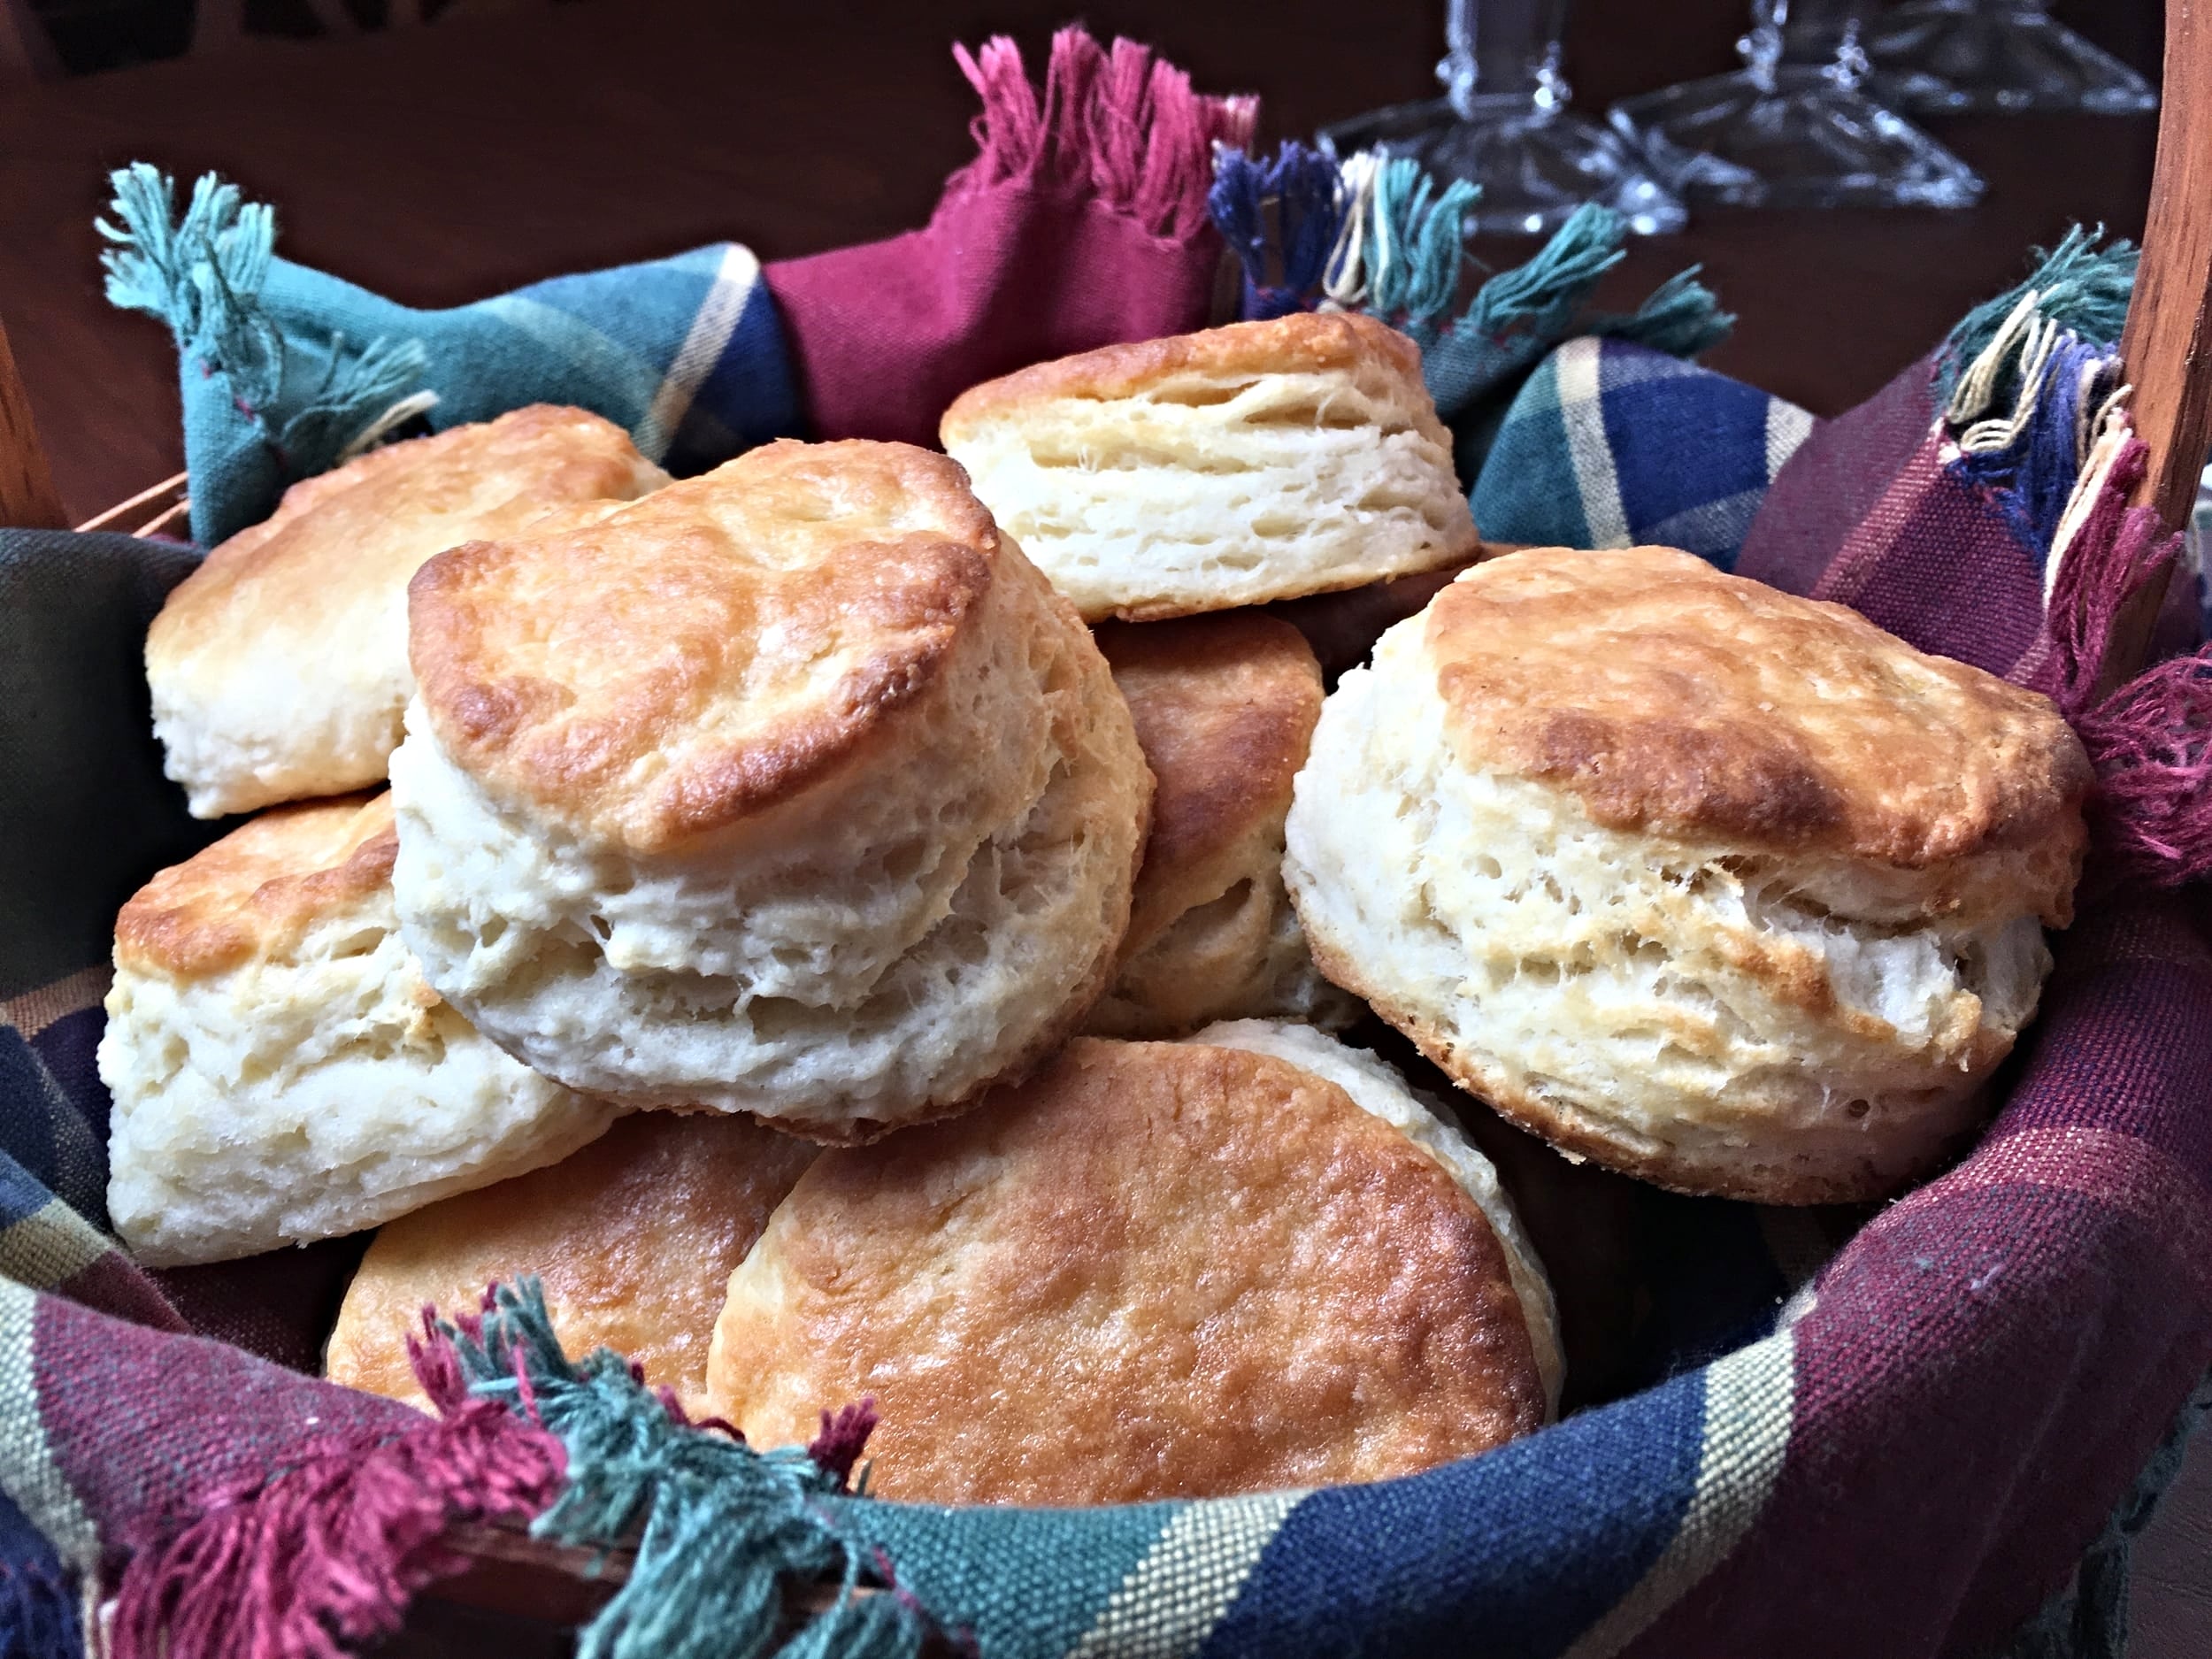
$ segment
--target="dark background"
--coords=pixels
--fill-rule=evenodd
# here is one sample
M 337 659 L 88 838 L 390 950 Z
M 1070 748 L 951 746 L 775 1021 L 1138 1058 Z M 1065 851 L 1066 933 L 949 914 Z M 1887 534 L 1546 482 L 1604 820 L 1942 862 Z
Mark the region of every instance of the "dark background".
M 1050 28 L 1073 17 L 1157 44 L 1208 89 L 1258 91 L 1270 141 L 1394 101 L 1433 96 L 1443 0 L 1027 0 L 893 4 L 890 0 L 252 0 L 196 10 L 171 0 L 0 0 L 0 303 L 68 509 L 83 518 L 179 470 L 174 353 L 158 324 L 111 311 L 99 296 L 94 218 L 111 166 L 146 158 L 185 178 L 213 167 L 280 209 L 280 251 L 416 304 L 451 304 L 549 274 L 734 237 L 769 259 L 888 234 L 925 220 L 945 174 L 971 157 L 973 99 L 947 47 L 1010 31 L 1040 72 Z M 1602 298 L 1621 304 L 1694 261 L 1741 321 L 1710 362 L 1826 416 L 1850 407 L 1932 346 L 1969 306 L 2024 275 L 2030 250 L 2078 220 L 2139 236 L 2155 138 L 2151 118 L 2011 117 L 1928 123 L 1990 181 L 1985 203 L 1968 211 L 1701 212 L 1684 234 L 1638 244 Z M 1747 0 L 1577 0 L 1564 65 L 1586 113 L 1632 92 L 1732 67 Z M 2212 1457 L 2200 1444 L 2179 1494 L 2138 1553 L 2137 1659 L 2199 1659 L 2212 1653 Z M 2155 78 L 2162 15 L 2155 0 L 2061 0 L 2059 16 Z M 1486 242 L 1478 251 L 1495 265 L 1527 258 L 1533 242 Z
M 419 304 L 454 303 L 546 274 L 735 237 L 770 258 L 894 233 L 925 219 L 944 175 L 972 154 L 972 97 L 947 47 L 1007 30 L 1041 59 L 1045 41 L 1079 0 L 893 5 L 887 0 L 575 0 L 561 4 L 450 4 L 434 22 L 357 33 L 339 0 L 319 0 L 339 26 L 319 37 L 308 0 L 255 0 L 243 20 L 294 33 L 239 35 L 211 26 L 186 57 L 0 89 L 0 299 L 69 510 L 84 516 L 174 472 L 179 465 L 170 352 L 157 324 L 111 313 L 98 298 L 94 217 L 110 166 L 144 157 L 187 177 L 212 166 L 280 207 L 280 251 Z M 1742 319 L 1713 363 L 1825 415 L 1856 403 L 1933 342 L 1968 305 L 2017 279 L 2028 252 L 2076 219 L 2139 234 L 2155 130 L 2149 118 L 2012 117 L 1933 124 L 1991 182 L 1986 202 L 1969 212 L 1704 213 L 1684 235 L 1640 244 L 1613 288 L 1625 301 L 1694 260 Z M 1210 89 L 1259 91 L 1266 135 L 1299 134 L 1379 104 L 1432 94 L 1441 1 L 1105 0 L 1079 9 L 1094 29 L 1155 42 Z M 1732 66 L 1746 0 L 1582 0 L 1571 9 L 1566 68 L 1586 111 L 1629 93 Z M 193 8 L 139 0 L 30 0 L 59 55 L 88 65 L 183 50 Z M 2160 18 L 2156 4 L 2069 3 L 2058 9 L 2110 50 L 2154 72 Z M 1525 258 L 1530 243 L 1483 248 L 1493 264 Z

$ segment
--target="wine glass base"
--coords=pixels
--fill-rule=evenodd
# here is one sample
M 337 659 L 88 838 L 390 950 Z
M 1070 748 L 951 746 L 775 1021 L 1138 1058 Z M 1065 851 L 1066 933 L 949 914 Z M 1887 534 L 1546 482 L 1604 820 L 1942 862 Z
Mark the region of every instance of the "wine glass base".
M 1635 233 L 1658 234 L 1680 230 L 1687 220 L 1681 202 L 1655 179 L 1641 157 L 1615 133 L 1568 110 L 1537 110 L 1525 98 L 1500 99 L 1494 109 L 1478 107 L 1474 119 L 1463 119 L 1445 98 L 1388 107 L 1321 129 L 1323 148 L 1340 156 L 1368 149 L 1418 160 L 1441 184 L 1462 179 L 1481 186 L 1481 196 L 1466 217 L 1470 232 L 1541 234 L 1555 230 L 1582 204 L 1595 201 L 1620 213 Z
M 1985 0 L 1913 0 L 1882 16 L 1865 49 L 1875 67 L 1869 84 L 1878 96 L 1900 108 L 1921 113 L 2058 111 L 2137 114 L 2156 111 L 2158 96 L 2140 74 L 2033 7 L 1992 5 Z
M 1678 85 L 1625 100 L 1610 111 L 1615 129 L 1640 146 L 1659 180 L 1686 200 L 1736 206 L 1795 207 L 1872 206 L 1965 207 L 1978 200 L 1985 188 L 1978 174 L 1934 140 L 1817 66 L 1787 65 L 1763 78 L 1747 70 Z

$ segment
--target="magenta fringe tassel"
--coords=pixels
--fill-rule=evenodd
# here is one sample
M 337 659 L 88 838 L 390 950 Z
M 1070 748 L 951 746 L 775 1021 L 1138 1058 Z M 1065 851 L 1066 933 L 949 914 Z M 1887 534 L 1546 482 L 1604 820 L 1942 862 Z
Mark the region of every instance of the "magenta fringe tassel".
M 2091 816 L 2101 852 L 2117 869 L 2157 886 L 2178 886 L 2212 874 L 2212 645 L 2155 665 L 2100 702 L 2093 700 L 2114 620 L 2147 583 L 2174 575 L 2181 538 L 2166 532 L 2152 510 L 2125 504 L 2146 468 L 2147 446 L 2134 439 L 2118 457 L 2062 567 L 2049 602 L 2050 652 L 2032 681 L 2054 699 L 2080 734 L 2098 774 Z
M 1019 180 L 1038 188 L 1082 192 L 1141 222 L 1152 234 L 1180 241 L 1208 224 L 1207 197 L 1213 181 L 1212 143 L 1243 149 L 1250 142 L 1258 102 L 1250 96 L 1211 97 L 1194 93 L 1187 74 L 1128 39 L 1104 49 L 1080 27 L 1069 27 L 1055 34 L 1041 103 L 1012 40 L 994 36 L 976 54 L 956 46 L 955 56 L 984 104 L 972 126 L 980 153 L 948 189 Z
M 807 1455 L 816 1465 L 836 1479 L 840 1491 L 849 1490 L 852 1471 L 863 1455 L 866 1443 L 879 1420 L 874 1396 L 868 1396 L 857 1402 L 845 1406 L 834 1413 L 826 1409 L 820 1412 L 820 1432 L 806 1448 Z
M 2127 870 L 2160 886 L 2178 886 L 2212 875 L 2212 647 L 2157 664 L 2092 710 L 2076 723 L 2100 774 L 2094 825 L 2107 852 Z
M 113 1659 L 341 1659 L 351 1647 L 396 1631 L 416 1591 L 467 1564 L 440 1541 L 455 1523 L 531 1519 L 553 1502 L 565 1479 L 565 1456 L 559 1440 L 492 1401 L 470 1398 L 449 1343 L 418 1349 L 419 1376 L 443 1414 L 389 1439 L 326 1441 L 277 1473 L 244 1479 L 205 1495 L 192 1523 L 164 1543 L 133 1554 L 118 1586 L 111 1637 Z

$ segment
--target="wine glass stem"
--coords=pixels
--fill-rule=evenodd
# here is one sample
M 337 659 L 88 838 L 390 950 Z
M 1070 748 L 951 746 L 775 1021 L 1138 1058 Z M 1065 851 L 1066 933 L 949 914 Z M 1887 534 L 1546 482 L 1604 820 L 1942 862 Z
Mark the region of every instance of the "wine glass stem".
M 1448 52 L 1437 69 L 1455 112 L 1463 119 L 1474 119 L 1479 111 L 1509 103 L 1548 112 L 1564 106 L 1571 91 L 1559 69 L 1568 0 L 1447 0 L 1446 27 Z

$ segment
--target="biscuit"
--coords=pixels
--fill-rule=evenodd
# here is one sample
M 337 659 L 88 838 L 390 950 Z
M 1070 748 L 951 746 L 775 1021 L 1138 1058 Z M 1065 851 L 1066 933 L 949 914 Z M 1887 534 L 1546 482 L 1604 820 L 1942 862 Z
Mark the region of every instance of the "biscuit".
M 167 774 L 184 786 L 192 814 L 209 818 L 281 802 L 355 790 L 383 780 L 411 687 L 406 655 L 405 584 L 426 557 L 457 542 L 514 532 L 549 509 L 641 495 L 667 481 L 616 426 L 584 411 L 541 405 L 379 449 L 290 488 L 271 518 L 225 541 L 171 594 L 148 634 L 145 653 L 157 734 L 165 747 Z
M 1131 712 L 1140 745 L 1156 780 L 1151 823 L 1113 985 L 1090 1013 L 1087 1031 L 1135 1039 L 1179 1037 L 1212 1020 L 1281 1015 L 1342 1025 L 1358 1016 L 1358 1004 L 1318 976 L 1282 884 L 1283 821 L 1323 697 L 1314 655 L 1290 625 L 1245 612 L 1143 625 L 1104 624 L 1095 634 Z
M 1507 549 L 1483 544 L 1463 563 L 1343 590 L 1276 603 L 1263 611 L 1295 627 L 1315 655 L 1326 685 L 1333 685 L 1344 672 L 1366 662 L 1384 631 L 1419 611 L 1475 561 Z
M 1089 1504 L 1225 1494 L 1386 1478 L 1493 1448 L 1541 1425 L 1546 1393 L 1505 1249 L 1480 1207 L 1433 1156 L 1323 1077 L 1268 1054 L 1199 1044 L 1125 1043 L 1084 1037 L 1027 1084 L 1000 1089 L 970 1115 L 867 1148 L 828 1152 L 803 1176 L 732 1280 L 709 1358 L 709 1404 L 761 1445 L 807 1440 L 823 1407 L 872 1395 L 879 1409 L 868 1486 L 879 1496 L 939 1502 Z
M 1056 1048 L 1102 990 L 1125 927 L 1152 787 L 1125 707 L 1088 633 L 974 499 L 953 462 L 908 445 L 773 443 L 560 537 L 460 547 L 427 562 L 411 589 L 411 656 L 421 688 L 392 768 L 402 841 L 395 883 L 402 925 L 431 982 L 487 1034 L 546 1076 L 627 1104 L 750 1110 L 795 1133 L 845 1141 L 956 1110 L 998 1078 L 1021 1073 Z
M 1479 544 L 1450 443 L 1422 380 L 1420 351 L 1408 337 L 1363 315 L 1301 314 L 1097 350 L 1033 366 L 971 389 L 951 404 L 940 426 L 944 448 L 971 472 L 977 494 L 1086 619 L 1149 620 L 1342 589 L 1465 560 Z
M 1480 1209 L 1500 1244 L 1529 1332 L 1534 1359 L 1550 1407 L 1555 1410 L 1566 1371 L 1558 1313 L 1547 1269 L 1490 1159 L 1458 1127 L 1448 1107 L 1425 1091 L 1415 1089 L 1387 1061 L 1310 1025 L 1289 1021 L 1237 1019 L 1208 1025 L 1187 1040 L 1194 1044 L 1234 1048 L 1273 1056 L 1337 1086 L 1363 1110 L 1389 1124 L 1432 1156 Z
M 2047 700 L 1961 664 L 1921 654 L 1843 608 L 1786 595 L 1671 549 L 1516 552 L 1474 568 L 1379 642 L 1371 668 L 1347 674 L 1324 710 L 1287 823 L 1286 879 L 1319 965 L 1415 1041 L 1455 1081 L 1562 1149 L 1674 1188 L 1778 1204 L 1871 1200 L 1925 1172 L 1978 1121 L 1980 1087 L 2033 1014 L 2049 960 L 2040 929 L 2066 924 L 2086 841 L 2080 807 L 2092 774 L 2081 746 Z
M 766 1130 L 743 1117 L 643 1112 L 618 1120 L 605 1135 L 561 1163 L 428 1206 L 382 1226 L 363 1259 L 342 1303 L 325 1356 L 327 1377 L 347 1386 L 425 1405 L 406 1348 L 426 1305 L 448 1314 L 473 1310 L 490 1282 L 539 1276 L 553 1325 L 572 1359 L 607 1346 L 641 1367 L 647 1384 L 671 1388 L 690 1410 L 703 1409 L 708 1346 L 731 1273 L 756 1241 L 772 1210 L 817 1153 L 810 1144 Z
M 436 1200 L 559 1160 L 603 1133 L 612 1109 L 534 1075 L 479 1035 L 424 983 L 395 926 L 389 879 L 395 849 L 389 796 L 281 808 L 257 817 L 186 863 L 158 873 L 120 912 L 98 1071 L 111 1095 L 109 1207 L 117 1231 L 142 1263 L 165 1266 L 225 1260 L 370 1227 Z

